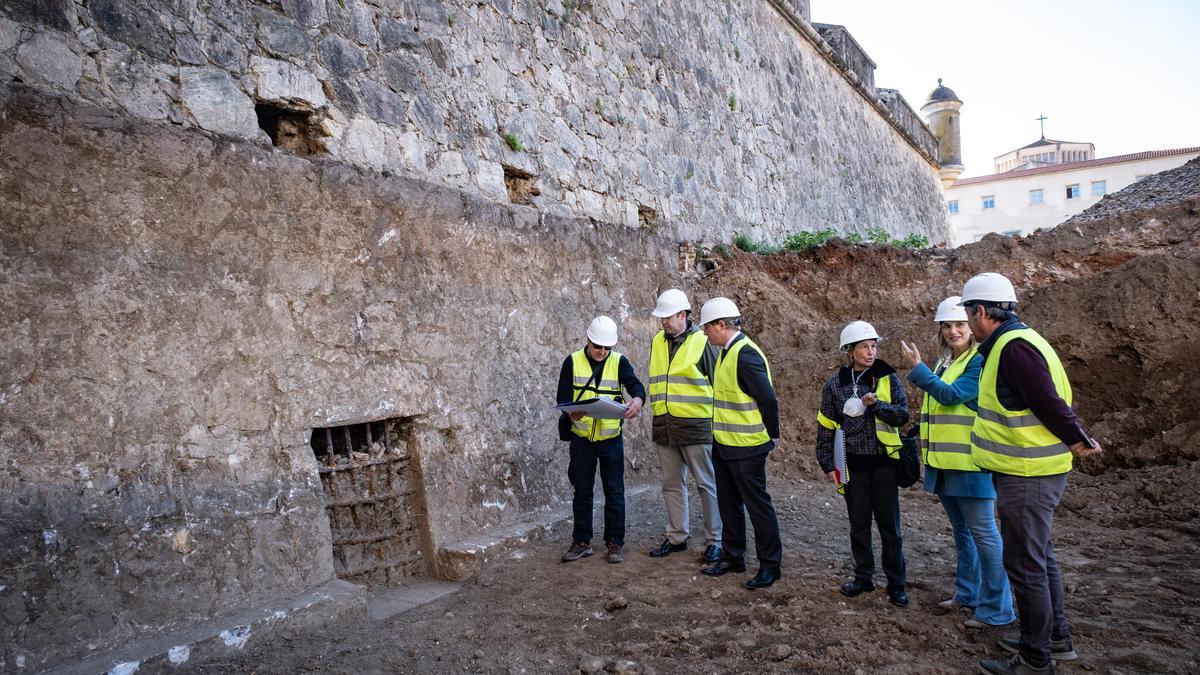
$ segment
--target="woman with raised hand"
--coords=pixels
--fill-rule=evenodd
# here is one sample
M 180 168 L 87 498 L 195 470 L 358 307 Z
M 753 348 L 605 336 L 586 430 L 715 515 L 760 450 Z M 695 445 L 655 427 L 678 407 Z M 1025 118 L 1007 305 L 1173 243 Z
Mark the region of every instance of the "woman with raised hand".
M 1003 547 L 994 516 L 996 493 L 989 474 L 981 472 L 971 459 L 971 431 L 976 414 L 979 379 L 983 363 L 966 322 L 968 317 L 957 295 L 943 301 L 936 311 L 938 360 L 932 370 L 923 363 L 917 347 L 901 341 L 905 363 L 911 370 L 907 379 L 926 393 L 921 411 L 920 432 L 925 467 L 924 490 L 937 495 L 952 525 L 957 557 L 954 596 L 938 604 L 944 608 L 968 607 L 974 609 L 974 615 L 963 623 L 968 628 L 1005 625 L 1015 620 L 1010 585 L 1003 566 Z

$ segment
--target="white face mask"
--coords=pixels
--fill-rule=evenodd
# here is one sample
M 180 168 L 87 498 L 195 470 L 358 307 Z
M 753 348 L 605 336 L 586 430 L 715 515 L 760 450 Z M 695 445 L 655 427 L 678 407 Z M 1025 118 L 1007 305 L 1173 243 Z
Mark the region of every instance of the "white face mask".
M 860 398 L 854 397 L 846 400 L 843 407 L 843 415 L 850 417 L 856 417 L 861 416 L 866 412 L 866 407 Z

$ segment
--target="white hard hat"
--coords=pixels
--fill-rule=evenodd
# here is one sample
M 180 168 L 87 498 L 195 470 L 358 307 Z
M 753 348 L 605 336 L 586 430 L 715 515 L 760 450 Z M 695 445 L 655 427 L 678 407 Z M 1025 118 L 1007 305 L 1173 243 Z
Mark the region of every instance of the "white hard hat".
M 590 341 L 597 346 L 610 347 L 615 346 L 618 340 L 618 331 L 617 326 L 614 320 L 607 316 L 599 316 L 592 320 L 586 331 L 587 336 Z
M 951 296 L 940 303 L 937 308 L 935 316 L 935 322 L 963 322 L 967 321 L 967 317 L 965 308 L 961 306 L 961 296 Z
M 960 304 L 976 301 L 1000 303 L 1018 303 L 1014 287 L 1008 279 L 999 273 L 987 272 L 975 276 L 968 280 L 964 286 L 961 297 Z
M 699 323 L 703 325 L 718 319 L 723 319 L 736 318 L 741 316 L 740 310 L 732 300 L 724 297 L 717 297 L 709 300 L 702 306 Z
M 870 323 L 863 321 L 855 321 L 846 325 L 841 332 L 839 349 L 845 351 L 852 345 L 858 342 L 870 339 L 881 340 L 881 337 Z
M 656 306 L 652 314 L 655 318 L 664 318 L 672 316 L 681 311 L 692 309 L 686 294 L 682 290 L 676 289 L 669 289 L 660 294 L 657 300 Z

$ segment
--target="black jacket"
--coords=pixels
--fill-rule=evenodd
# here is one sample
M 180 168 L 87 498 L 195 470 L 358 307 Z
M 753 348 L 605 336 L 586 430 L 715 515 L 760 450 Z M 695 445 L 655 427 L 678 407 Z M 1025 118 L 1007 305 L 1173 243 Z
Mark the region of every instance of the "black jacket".
M 741 349 L 738 354 L 737 372 L 739 388 L 756 401 L 770 440 L 760 445 L 743 447 L 723 445 L 714 441 L 713 452 L 726 460 L 748 459 L 769 453 L 775 445 L 774 440 L 779 438 L 779 409 L 775 392 L 768 376 L 766 361 L 753 349 Z M 739 333 L 731 342 L 729 347 L 746 338 L 744 334 Z M 722 358 L 728 351 L 727 347 L 721 353 Z
M 646 391 L 626 356 L 622 355 L 618 367 L 618 378 L 620 385 L 628 394 L 630 398 L 641 398 L 644 405 L 646 401 Z M 574 381 L 572 356 L 568 355 L 565 359 L 561 368 L 557 391 L 556 403 L 572 402 L 574 393 Z M 611 357 L 612 351 L 604 361 L 596 362 L 590 358 L 585 349 L 585 355 L 593 367 L 593 372 L 598 368 L 602 368 L 605 361 Z M 622 436 L 597 442 L 597 445 L 623 443 Z

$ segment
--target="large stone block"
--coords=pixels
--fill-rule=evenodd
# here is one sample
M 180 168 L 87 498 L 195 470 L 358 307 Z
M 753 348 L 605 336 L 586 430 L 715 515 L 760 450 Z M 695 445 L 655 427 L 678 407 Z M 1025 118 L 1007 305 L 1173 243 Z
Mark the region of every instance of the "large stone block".
M 255 8 L 254 14 L 258 27 L 258 43 L 270 53 L 277 56 L 304 58 L 312 54 L 314 46 L 308 35 L 291 20 L 265 8 Z
M 380 18 L 379 34 L 381 45 L 386 51 L 393 51 L 399 49 L 414 49 L 420 46 L 422 38 L 416 27 L 409 23 L 389 18 Z
M 147 0 L 94 0 L 89 5 L 90 12 L 97 28 L 111 37 L 164 61 L 170 60 L 172 43 L 169 25 L 169 16 Z
M 408 106 L 407 102 L 387 87 L 372 80 L 360 79 L 358 83 L 362 111 L 378 121 L 395 126 L 404 126 L 408 119 Z
M 250 69 L 257 88 L 257 96 L 258 100 L 287 102 L 314 109 L 322 108 L 328 104 L 321 82 L 310 72 L 286 62 L 256 56 L 251 60 Z
M 282 0 L 282 5 L 286 16 L 306 28 L 316 28 L 327 21 L 327 14 L 324 0 Z
M 101 82 L 124 109 L 134 116 L 146 119 L 167 119 L 172 104 L 166 92 L 176 87 L 165 74 L 156 71 L 135 53 L 130 53 L 113 50 L 102 50 L 95 55 Z
M 366 56 L 362 49 L 345 39 L 337 36 L 329 36 L 320 41 L 319 48 L 322 63 L 335 75 L 344 77 L 358 73 L 366 69 L 368 64 Z
M 217 133 L 250 139 L 258 139 L 266 136 L 258 127 L 253 101 L 232 79 L 224 70 L 208 67 L 180 67 L 181 97 L 182 103 L 201 128 Z
M 75 16 L 72 0 L 0 0 L 0 10 L 17 21 L 37 25 L 44 26 L 61 31 L 70 31 L 72 20 Z
M 0 53 L 8 51 L 14 47 L 20 42 L 22 31 L 21 25 L 0 15 Z
M 362 115 L 358 115 L 351 119 L 341 141 L 338 155 L 344 160 L 356 165 L 377 170 L 384 168 L 386 161 L 386 136 L 378 123 L 368 117 Z
M 40 32 L 19 46 L 17 50 L 16 61 L 31 82 L 56 86 L 69 91 L 74 89 L 82 74 L 82 58 L 75 54 L 59 34 L 51 32 Z

